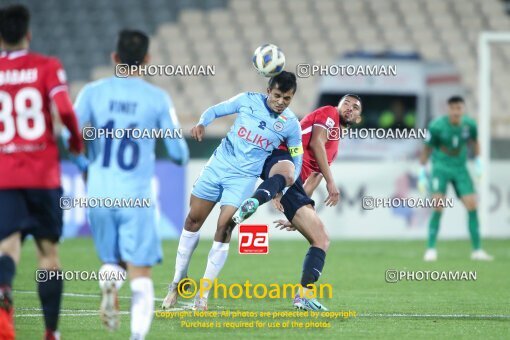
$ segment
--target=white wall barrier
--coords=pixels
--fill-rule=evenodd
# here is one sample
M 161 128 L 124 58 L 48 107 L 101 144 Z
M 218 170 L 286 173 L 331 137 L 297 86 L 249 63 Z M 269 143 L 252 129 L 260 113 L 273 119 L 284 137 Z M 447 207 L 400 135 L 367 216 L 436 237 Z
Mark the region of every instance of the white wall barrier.
M 324 223 L 332 239 L 422 239 L 426 238 L 428 221 L 431 210 L 424 208 L 376 208 L 372 210 L 364 210 L 362 206 L 362 196 L 370 196 L 376 198 L 423 198 L 416 187 L 416 162 L 393 162 L 367 161 L 365 162 L 337 162 L 333 164 L 332 170 L 342 195 L 340 204 L 335 207 L 326 207 L 323 202 L 327 196 L 324 182 L 319 187 L 312 198 L 316 201 L 317 212 Z M 489 178 L 491 185 L 489 200 L 490 215 L 489 224 L 481 226 L 482 237 L 510 238 L 510 183 L 509 178 L 510 162 L 506 161 L 491 162 L 491 173 Z M 468 239 L 467 213 L 460 200 L 456 199 L 454 189 L 450 186 L 446 198 L 453 198 L 453 208 L 446 208 L 442 216 L 439 239 Z M 269 203 L 261 207 L 246 223 L 270 224 L 270 238 L 302 238 L 297 232 L 280 231 L 273 228 L 273 221 L 284 216 Z M 187 171 L 187 200 L 194 183 L 206 161 L 191 161 Z M 203 226 L 201 236 L 213 238 L 219 213 L 218 205 Z

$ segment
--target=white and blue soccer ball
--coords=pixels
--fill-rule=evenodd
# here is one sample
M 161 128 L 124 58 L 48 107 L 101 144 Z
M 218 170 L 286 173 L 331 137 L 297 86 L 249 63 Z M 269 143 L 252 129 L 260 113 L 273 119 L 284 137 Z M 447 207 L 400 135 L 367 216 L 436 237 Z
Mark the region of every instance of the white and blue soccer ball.
M 272 44 L 265 44 L 260 46 L 255 50 L 252 61 L 254 66 L 258 73 L 266 77 L 272 77 L 277 75 L 283 71 L 285 64 L 285 55 L 276 45 Z

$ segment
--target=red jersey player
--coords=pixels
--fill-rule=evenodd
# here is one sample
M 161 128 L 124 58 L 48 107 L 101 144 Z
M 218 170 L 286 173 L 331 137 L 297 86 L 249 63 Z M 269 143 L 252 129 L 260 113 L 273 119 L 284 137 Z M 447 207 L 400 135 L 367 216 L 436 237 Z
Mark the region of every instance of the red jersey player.
M 350 125 L 361 121 L 361 99 L 356 95 L 348 94 L 342 97 L 337 107 L 329 106 L 322 107 L 305 116 L 301 121 L 303 152 L 303 164 L 300 176 L 296 181 L 282 196 L 275 199 L 275 206 L 284 213 L 288 220 L 281 220 L 275 221 L 277 227 L 289 230 L 297 230 L 309 241 L 311 246 L 305 257 L 301 280 L 302 291 L 296 295 L 293 304 L 295 308 L 307 310 L 328 310 L 313 296 L 309 296 L 307 288 L 318 280 L 324 266 L 326 252 L 329 246 L 329 239 L 323 224 L 314 209 L 314 202 L 310 197 L 324 176 L 326 180 L 328 196 L 325 202 L 328 206 L 335 206 L 339 199 L 339 194 L 330 169 L 330 165 L 337 155 L 340 133 L 340 129 L 349 127 Z M 239 215 L 246 219 L 254 213 L 260 204 L 264 203 L 276 195 L 278 191 L 275 178 L 282 176 L 287 180 L 293 177 L 294 167 L 290 161 L 290 152 L 298 152 L 294 150 L 287 150 L 286 146 L 272 152 L 271 156 L 266 160 L 261 177 L 264 181 L 255 192 L 253 196 L 242 203 L 239 210 L 243 210 Z
M 46 326 L 45 339 L 59 339 L 57 327 L 63 283 L 61 275 L 56 275 L 60 267 L 57 251 L 57 244 L 62 232 L 62 211 L 59 205 L 61 195 L 59 157 L 50 109 L 52 103 L 56 107 L 62 121 L 72 135 L 69 142 L 71 152 L 79 154 L 83 147 L 77 122 L 67 90 L 65 73 L 58 59 L 30 52 L 28 48 L 31 35 L 28 29 L 30 16 L 27 9 L 19 4 L 0 9 L 0 41 L 2 51 L 0 55 L 0 264 L 0 339 L 14 339 L 13 316 L 11 289 L 16 265 L 19 261 L 21 241 L 28 233 L 34 236 L 37 247 L 39 266 L 36 278 Z

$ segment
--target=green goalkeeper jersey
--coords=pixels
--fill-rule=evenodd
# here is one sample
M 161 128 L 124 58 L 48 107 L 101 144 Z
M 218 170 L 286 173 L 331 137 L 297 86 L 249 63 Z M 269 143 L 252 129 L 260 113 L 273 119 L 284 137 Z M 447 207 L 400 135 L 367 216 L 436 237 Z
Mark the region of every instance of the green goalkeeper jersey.
M 477 128 L 475 120 L 465 115 L 462 116 L 461 121 L 459 125 L 454 125 L 450 123 L 449 117 L 446 115 L 437 118 L 430 122 L 427 137 L 425 143 L 433 149 L 432 156 L 432 162 L 434 167 L 461 167 L 465 166 L 467 159 L 467 146 L 468 140 L 477 140 Z

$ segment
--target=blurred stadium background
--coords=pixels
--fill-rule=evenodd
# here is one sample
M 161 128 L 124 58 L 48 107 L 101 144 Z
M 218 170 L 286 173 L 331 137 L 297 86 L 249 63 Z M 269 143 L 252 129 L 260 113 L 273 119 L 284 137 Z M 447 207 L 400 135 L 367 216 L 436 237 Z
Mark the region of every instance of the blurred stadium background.
M 478 61 L 477 49 L 480 33 L 484 31 L 510 32 L 510 3 L 499 0 L 273 0 L 269 1 L 249 0 L 146 0 L 81 1 L 77 0 L 23 0 L 32 12 L 32 50 L 60 57 L 67 71 L 73 99 L 86 82 L 114 75 L 109 53 L 113 50 L 118 31 L 124 27 L 145 30 L 151 37 L 151 64 L 216 65 L 216 75 L 208 77 L 152 77 L 147 80 L 164 88 L 171 95 L 186 136 L 206 107 L 245 91 L 265 91 L 265 80 L 255 72 L 251 64 L 251 54 L 258 45 L 268 42 L 277 44 L 286 54 L 287 70 L 295 71 L 298 64 L 398 64 L 397 77 L 311 77 L 298 79 L 298 92 L 290 107 L 301 117 L 322 104 L 335 104 L 343 93 L 360 93 L 364 101 L 365 127 L 404 128 L 424 128 L 430 119 L 445 112 L 445 99 L 452 94 L 464 94 L 469 114 L 479 120 Z M 420 209 L 384 209 L 365 211 L 361 208 L 361 197 L 365 195 L 381 197 L 418 197 L 414 176 L 421 140 L 346 140 L 341 142 L 339 158 L 332 168 L 342 189 L 343 203 L 334 209 L 323 209 L 324 187 L 315 196 L 318 210 L 333 237 L 356 238 L 425 238 L 428 212 Z M 484 203 L 491 209 L 490 222 L 482 226 L 482 235 L 494 237 L 510 237 L 510 124 L 508 87 L 510 83 L 510 44 L 493 44 L 491 51 L 492 101 L 490 124 L 491 170 L 487 175 L 492 185 L 490 196 Z M 158 197 L 162 235 L 176 238 L 182 227 L 191 186 L 205 162 L 228 129 L 234 116 L 216 120 L 208 129 L 208 141 L 200 144 L 188 140 L 193 160 L 184 171 L 165 162 L 165 155 L 158 151 L 159 163 L 154 184 Z M 467 238 L 466 215 L 457 200 L 456 207 L 444 217 L 440 237 Z M 85 211 L 74 209 L 65 213 L 65 236 L 87 235 Z M 72 166 L 64 163 L 64 185 L 66 194 L 78 196 L 84 192 L 83 182 Z M 278 216 L 267 206 L 253 218 L 254 222 L 269 223 Z M 395 126 L 380 117 L 399 117 L 408 115 L 407 126 Z M 214 228 L 214 214 L 204 228 L 204 235 L 212 235 Z M 297 237 L 296 233 L 274 232 L 277 237 Z

